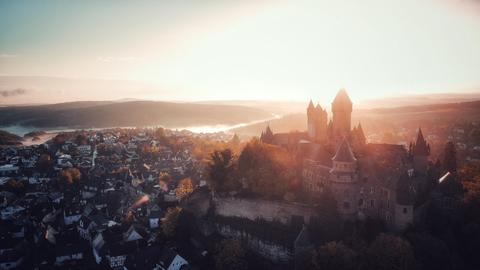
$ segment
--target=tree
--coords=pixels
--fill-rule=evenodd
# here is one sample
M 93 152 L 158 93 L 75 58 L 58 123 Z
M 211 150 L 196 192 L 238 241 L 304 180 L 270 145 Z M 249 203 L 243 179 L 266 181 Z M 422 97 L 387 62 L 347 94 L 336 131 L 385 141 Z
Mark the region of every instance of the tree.
M 332 241 L 336 240 L 340 238 L 342 233 L 342 220 L 338 212 L 336 200 L 335 199 L 331 192 L 327 191 L 327 192 L 322 193 L 320 197 L 315 200 L 317 204 L 315 217 L 312 217 L 309 224 L 309 228 L 310 236 L 312 240 L 317 242 Z
M 176 193 L 177 198 L 182 198 L 187 195 L 193 192 L 193 187 L 191 178 L 185 178 L 181 180 L 180 180 L 175 191 Z
M 81 179 L 81 175 L 80 171 L 76 168 L 69 168 L 62 170 L 59 174 L 59 178 L 61 182 L 65 183 L 72 184 L 79 181 Z
M 78 134 L 75 138 L 75 143 L 78 145 L 84 145 L 88 143 L 88 138 L 85 134 L 82 133 Z
M 399 237 L 382 233 L 375 239 L 366 252 L 366 263 L 367 269 L 389 270 L 394 269 L 402 270 L 413 269 L 414 265 L 414 258 L 411 245 L 405 240 Z
M 457 171 L 456 152 L 455 144 L 450 141 L 446 143 L 444 153 L 444 159 L 443 161 L 444 171 L 454 173 Z
M 45 173 L 49 171 L 53 168 L 53 161 L 50 155 L 46 154 L 41 154 L 37 162 L 37 169 L 41 172 Z
M 314 269 L 325 270 L 352 270 L 357 268 L 357 254 L 351 249 L 345 245 L 341 242 L 328 242 L 313 252 L 312 262 Z
M 241 270 L 248 269 L 247 264 L 245 257 L 246 253 L 242 246 L 240 241 L 232 239 L 227 239 L 221 241 L 216 247 L 214 256 L 216 269 L 220 269 Z
M 6 184 L 5 186 L 5 190 L 13 193 L 17 195 L 18 196 L 24 193 L 26 188 L 25 184 L 21 181 L 13 179 L 9 179 Z
M 208 166 L 209 178 L 209 182 L 213 189 L 220 192 L 228 191 L 233 189 L 235 185 L 235 181 L 234 176 L 235 166 L 234 157 L 230 149 L 225 149 L 221 151 L 216 150 L 211 154 L 210 161 Z
M 154 132 L 154 138 L 159 141 L 160 145 L 165 145 L 163 146 L 169 145 L 169 140 L 165 133 L 165 130 L 162 128 L 157 128 Z
M 171 238 L 176 235 L 175 234 L 178 226 L 178 222 L 179 216 L 182 211 L 182 208 L 178 207 L 174 207 L 176 208 L 169 208 L 164 218 L 161 219 L 161 227 L 163 232 L 166 237 Z
M 286 150 L 277 146 L 266 144 L 254 139 L 247 144 L 240 155 L 238 162 L 238 173 L 241 179 L 246 182 L 250 191 L 258 195 L 269 198 L 283 198 L 286 192 L 297 189 L 295 162 Z
M 450 256 L 450 252 L 446 244 L 441 240 L 425 232 L 419 233 L 412 233 L 406 236 L 412 244 L 415 256 L 416 261 L 421 265 L 421 269 L 428 270 L 428 269 L 437 270 L 448 269 L 452 269 L 451 259 Z

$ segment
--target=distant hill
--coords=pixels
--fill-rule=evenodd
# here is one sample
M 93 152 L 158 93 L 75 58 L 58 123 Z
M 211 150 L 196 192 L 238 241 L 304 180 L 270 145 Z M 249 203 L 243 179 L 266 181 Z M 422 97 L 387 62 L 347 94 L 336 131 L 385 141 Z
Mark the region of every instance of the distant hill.
M 480 121 L 480 101 L 472 101 L 470 102 L 465 102 L 416 106 L 408 106 L 392 108 L 383 108 L 354 110 L 352 117 L 352 125 L 357 125 L 360 121 L 364 129 L 370 132 L 378 132 L 385 129 L 385 127 L 389 127 L 397 125 L 401 126 L 414 128 L 424 125 L 432 125 L 453 122 L 459 123 L 465 121 Z M 307 120 L 306 113 L 288 114 L 281 118 L 262 122 L 234 129 L 232 131 L 242 135 L 258 136 L 265 127 L 269 124 L 274 132 L 288 132 L 296 130 L 303 131 L 307 130 Z M 329 110 L 329 117 L 333 116 Z
M 1 130 L 0 131 L 0 145 L 20 145 L 22 140 L 22 138 L 14 134 Z
M 16 125 L 43 128 L 65 127 L 72 128 L 91 128 L 133 126 L 145 126 L 160 125 L 171 128 L 206 125 L 231 125 L 271 118 L 271 113 L 255 108 L 245 106 L 184 103 L 145 101 L 113 102 L 107 101 L 86 101 L 84 102 L 73 102 L 47 105 L 0 107 L 0 126 L 7 126 Z

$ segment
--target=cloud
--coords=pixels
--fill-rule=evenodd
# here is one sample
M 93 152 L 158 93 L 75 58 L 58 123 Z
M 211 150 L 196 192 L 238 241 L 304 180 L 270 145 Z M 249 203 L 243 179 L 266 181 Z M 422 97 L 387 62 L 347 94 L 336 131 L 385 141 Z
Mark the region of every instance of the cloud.
M 15 58 L 19 55 L 5 53 L 0 53 L 0 58 Z
M 110 63 L 115 62 L 133 62 L 141 60 L 141 58 L 129 56 L 127 57 L 101 57 L 97 58 L 97 61 L 102 62 Z
M 17 89 L 7 90 L 0 90 L 0 97 L 9 97 L 23 95 L 28 94 L 26 93 L 30 91 L 29 90 L 21 88 L 15 88 Z

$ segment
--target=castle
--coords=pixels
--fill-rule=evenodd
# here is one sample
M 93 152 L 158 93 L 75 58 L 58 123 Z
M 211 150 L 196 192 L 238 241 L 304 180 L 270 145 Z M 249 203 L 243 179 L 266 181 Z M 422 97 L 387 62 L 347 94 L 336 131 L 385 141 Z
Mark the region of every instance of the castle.
M 342 89 L 337 94 L 332 104 L 332 117 L 330 121 L 326 110 L 310 101 L 307 110 L 307 132 L 275 133 L 268 126 L 261 136 L 261 142 L 283 146 L 296 155 L 302 161 L 302 185 L 304 192 L 314 198 L 325 192 L 331 192 L 336 200 L 339 213 L 346 219 L 362 219 L 369 217 L 382 219 L 389 228 L 400 230 L 405 228 L 414 221 L 414 210 L 418 193 L 427 189 L 433 178 L 430 168 L 431 164 L 428 159 L 430 152 L 430 148 L 419 128 L 416 140 L 407 150 L 403 145 L 368 143 L 360 123 L 352 129 L 351 116 L 353 105 L 346 91 Z

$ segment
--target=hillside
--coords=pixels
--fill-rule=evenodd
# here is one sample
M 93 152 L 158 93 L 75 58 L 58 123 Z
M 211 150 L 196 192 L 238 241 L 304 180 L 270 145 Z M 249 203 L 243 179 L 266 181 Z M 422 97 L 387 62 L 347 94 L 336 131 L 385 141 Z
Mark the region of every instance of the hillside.
M 21 144 L 22 138 L 14 134 L 1 130 L 0 131 L 0 145 L 17 145 Z
M 204 125 L 229 125 L 249 122 L 269 118 L 271 114 L 263 110 L 244 106 L 222 105 L 213 105 L 186 103 L 160 102 L 149 101 L 132 101 L 128 102 L 76 102 L 55 104 L 49 105 L 4 107 L 0 107 L 0 126 L 6 126 L 17 125 L 44 128 L 62 127 L 77 128 L 127 126 L 142 126 L 161 125 L 171 128 Z

